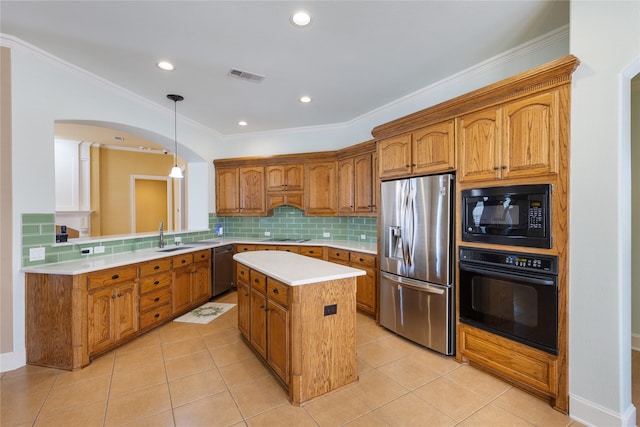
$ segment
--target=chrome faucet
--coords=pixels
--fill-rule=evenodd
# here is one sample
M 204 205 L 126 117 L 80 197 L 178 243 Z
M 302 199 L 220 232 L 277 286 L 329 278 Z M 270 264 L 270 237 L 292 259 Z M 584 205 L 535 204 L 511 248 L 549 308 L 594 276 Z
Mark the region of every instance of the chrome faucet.
M 159 248 L 164 248 L 165 244 L 165 242 L 163 232 L 163 221 L 160 221 L 159 230 Z

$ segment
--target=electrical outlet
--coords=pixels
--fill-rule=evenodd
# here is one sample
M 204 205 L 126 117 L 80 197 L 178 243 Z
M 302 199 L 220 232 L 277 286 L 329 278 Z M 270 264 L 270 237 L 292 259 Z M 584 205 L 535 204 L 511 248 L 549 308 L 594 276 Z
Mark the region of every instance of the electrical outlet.
M 101 253 L 105 253 L 105 246 L 97 246 L 93 248 L 94 253 L 97 254 Z
M 219 230 L 218 234 L 221 236 L 223 235 L 223 227 L 220 227 Z
M 29 253 L 29 261 L 37 261 L 44 260 L 45 258 L 45 249 L 44 247 L 40 247 L 38 248 L 30 248 Z
M 327 238 L 331 236 L 330 232 L 323 232 L 323 237 Z
M 177 235 L 174 239 L 176 245 L 182 242 L 181 239 L 182 238 L 178 236 Z
M 80 251 L 81 255 L 88 255 L 93 254 L 93 248 L 91 247 L 87 248 L 82 248 Z
M 365 234 L 361 234 L 360 237 L 361 240 L 365 240 L 366 239 L 366 235 Z
M 272 234 L 268 231 L 265 231 L 264 234 L 264 236 L 269 236 Z

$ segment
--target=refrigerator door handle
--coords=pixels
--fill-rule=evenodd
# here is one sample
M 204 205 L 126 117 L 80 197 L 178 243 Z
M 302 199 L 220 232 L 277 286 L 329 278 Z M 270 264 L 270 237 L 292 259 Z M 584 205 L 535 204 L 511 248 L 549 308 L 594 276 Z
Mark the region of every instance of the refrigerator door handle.
M 381 276 L 390 281 L 396 284 L 407 287 L 416 289 L 430 293 L 440 295 L 444 294 L 447 288 L 433 285 L 426 283 L 420 282 L 412 279 L 396 276 L 385 272 L 381 272 Z

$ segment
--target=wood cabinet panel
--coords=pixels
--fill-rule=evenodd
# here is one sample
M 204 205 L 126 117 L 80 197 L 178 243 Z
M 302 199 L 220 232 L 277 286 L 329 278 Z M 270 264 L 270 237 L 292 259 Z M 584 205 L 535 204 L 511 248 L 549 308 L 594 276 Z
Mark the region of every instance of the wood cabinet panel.
M 140 295 L 140 311 L 145 312 L 162 305 L 171 303 L 171 291 L 168 287 L 162 289 L 144 294 Z
M 324 216 L 332 216 L 337 214 L 337 188 L 336 184 L 337 176 L 336 167 L 336 162 L 315 162 L 309 163 L 305 166 L 305 212 L 307 215 Z
M 289 303 L 289 291 L 290 287 L 287 285 L 272 278 L 268 277 L 267 280 L 267 294 L 268 298 L 276 302 L 284 307 L 288 307 Z
M 238 214 L 240 210 L 239 175 L 239 171 L 238 168 L 216 168 L 216 213 L 219 215 Z
M 239 169 L 239 185 L 240 207 L 240 214 L 257 216 L 266 214 L 264 179 L 264 167 L 246 167 Z
M 550 92 L 505 105 L 503 122 L 504 130 L 502 141 L 502 164 L 503 168 L 502 178 L 515 178 L 556 174 L 558 170 L 559 116 L 559 90 Z
M 242 335 L 247 339 L 249 339 L 250 320 L 250 286 L 244 281 L 238 280 L 236 281 L 237 291 L 238 323 L 238 328 Z
M 322 246 L 301 246 L 299 249 L 299 254 L 315 258 L 323 258 L 323 254 L 324 250 Z
M 354 178 L 353 186 L 354 190 L 354 213 L 361 215 L 375 214 L 377 210 L 374 193 L 377 180 L 377 175 L 374 168 L 374 158 L 375 154 L 371 153 L 358 156 L 354 158 L 353 172 Z
M 172 292 L 172 314 L 177 315 L 183 313 L 189 310 L 191 306 L 191 279 L 192 273 L 191 264 L 177 268 L 174 266 L 173 275 L 173 280 L 171 292 Z
M 116 285 L 96 289 L 88 293 L 88 354 L 94 354 L 115 346 L 121 340 L 136 333 L 139 327 L 138 304 L 138 291 L 137 282 L 123 282 Z
M 167 304 L 151 309 L 140 315 L 140 329 L 145 330 L 165 322 L 171 318 L 171 304 Z
M 146 262 L 139 264 L 139 273 L 140 277 L 150 276 L 151 275 L 171 270 L 172 266 L 172 262 L 171 258 L 163 258 L 159 259 Z
M 337 167 L 338 185 L 338 213 L 342 215 L 347 215 L 352 214 L 355 210 L 355 187 L 354 164 L 354 158 L 347 158 L 349 159 L 340 160 Z
M 454 170 L 456 165 L 455 160 L 455 131 L 454 119 L 446 122 L 430 126 L 413 132 L 412 137 L 412 174 L 427 174 Z
M 250 341 L 254 348 L 262 357 L 266 359 L 267 351 L 267 299 L 263 292 L 257 290 L 252 286 L 250 293 L 250 332 L 249 330 Z
M 458 151 L 459 161 L 458 165 L 459 179 L 462 182 L 490 180 L 499 178 L 500 174 L 501 144 L 501 111 L 497 109 L 489 109 L 464 116 L 458 119 Z
M 267 166 L 265 171 L 266 175 L 266 192 L 300 192 L 304 191 L 304 164 L 288 164 L 284 165 Z
M 407 176 L 411 175 L 411 157 L 412 153 L 411 144 L 411 134 L 405 134 L 379 141 L 378 148 L 379 176 L 381 179 Z
M 140 293 L 143 294 L 164 288 L 170 286 L 172 282 L 172 274 L 170 270 L 166 272 L 150 275 L 145 277 L 141 277 L 140 282 Z
M 105 286 L 108 286 L 119 282 L 135 280 L 137 277 L 137 266 L 127 266 L 125 267 L 120 267 L 103 270 L 93 273 L 88 278 L 88 289 L 90 290 Z
M 268 364 L 288 388 L 289 383 L 290 365 L 290 348 L 289 344 L 290 328 L 289 311 L 284 307 L 275 302 L 270 294 L 267 304 L 267 352 L 266 359 Z

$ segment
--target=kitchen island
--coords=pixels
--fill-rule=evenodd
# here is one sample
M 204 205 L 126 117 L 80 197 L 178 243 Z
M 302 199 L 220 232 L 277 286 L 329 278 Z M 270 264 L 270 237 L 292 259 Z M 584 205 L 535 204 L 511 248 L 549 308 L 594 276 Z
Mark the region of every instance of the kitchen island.
M 236 270 L 236 282 L 238 289 L 238 327 L 242 335 L 254 351 L 264 360 L 287 391 L 292 404 L 298 405 L 357 381 L 356 340 L 356 277 L 366 273 L 361 270 L 284 251 L 257 251 L 235 254 L 234 259 L 238 264 Z

